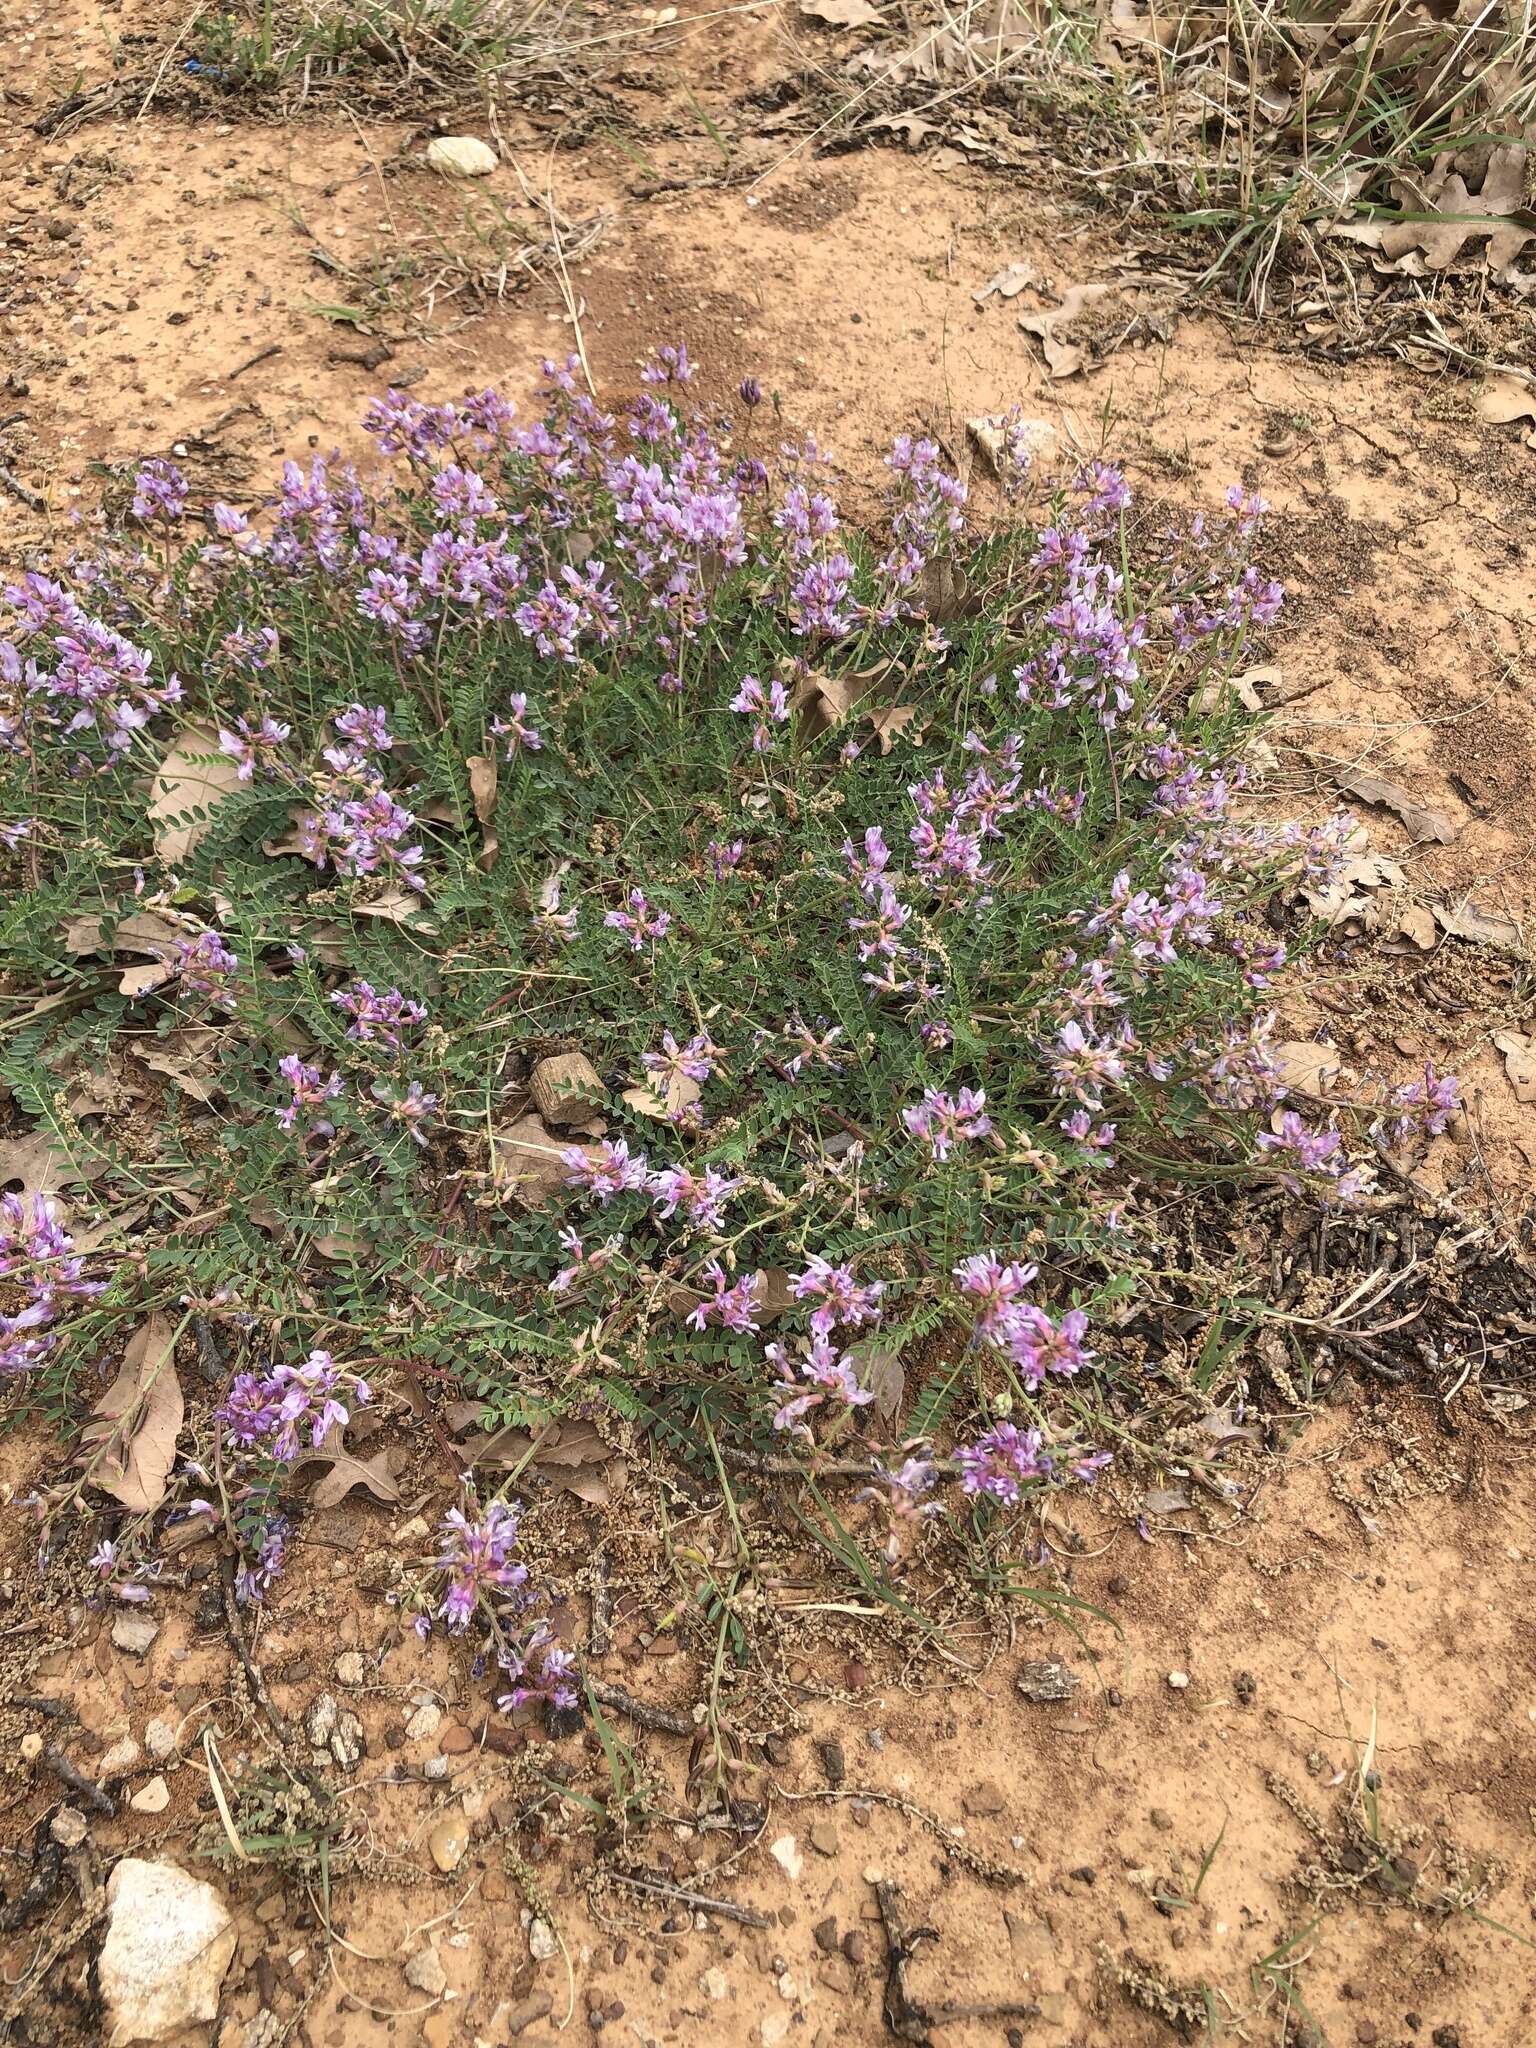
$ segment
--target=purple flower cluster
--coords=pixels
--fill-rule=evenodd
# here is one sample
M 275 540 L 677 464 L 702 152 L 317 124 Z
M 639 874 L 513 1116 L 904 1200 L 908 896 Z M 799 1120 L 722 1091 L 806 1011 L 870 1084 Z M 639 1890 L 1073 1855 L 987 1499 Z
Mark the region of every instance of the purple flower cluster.
M 34 571 L 4 593 L 17 614 L 14 640 L 0 640 L 0 689 L 13 708 L 0 710 L 0 751 L 26 752 L 40 728 L 60 728 L 66 736 L 91 733 L 104 740 L 110 760 L 126 752 L 155 716 L 181 702 L 185 692 L 174 673 L 158 684 L 152 681 L 153 657 L 113 627 L 87 614 L 77 599 L 60 584 Z
M 74 1251 L 72 1239 L 59 1223 L 55 1202 L 39 1192 L 28 1201 L 17 1193 L 0 1194 L 0 1280 L 22 1296 L 22 1305 L 12 1313 L 0 1313 L 0 1377 L 39 1367 L 58 1338 L 56 1325 L 62 1301 L 88 1298 L 101 1293 L 106 1283 L 85 1280 L 82 1260 Z
M 340 1074 L 334 1071 L 324 1078 L 319 1065 L 303 1061 L 298 1054 L 288 1054 L 279 1060 L 278 1071 L 291 1088 L 291 1100 L 273 1111 L 279 1127 L 285 1131 L 292 1130 L 301 1114 L 310 1117 L 308 1128 L 311 1135 L 329 1135 L 333 1128 L 328 1120 L 313 1114 L 344 1093 L 344 1083 Z
M 379 758 L 394 747 L 383 709 L 353 704 L 333 721 L 345 745 L 324 750 L 324 770 L 315 772 L 312 789 L 318 808 L 304 813 L 297 822 L 303 855 L 322 868 L 329 860 L 341 874 L 357 877 L 385 874 L 407 887 L 420 891 L 425 885 L 418 871 L 425 857 L 421 844 L 410 844 L 416 831 L 416 817 L 388 792 Z
M 242 716 L 237 717 L 232 728 L 221 727 L 218 734 L 220 752 L 237 762 L 237 778 L 243 782 L 252 781 L 258 772 L 268 777 L 276 773 L 276 759 L 282 746 L 291 736 L 291 727 L 265 713 L 254 727 Z
M 520 1522 L 515 1510 L 503 1503 L 491 1502 L 475 1520 L 458 1508 L 450 1509 L 439 1526 L 441 1545 L 434 1566 L 442 1578 L 437 1614 L 451 1634 L 464 1634 L 481 1601 L 522 1595 L 529 1579 L 526 1567 L 514 1559 Z
M 817 1337 L 825 1337 L 837 1326 L 857 1327 L 878 1322 L 881 1313 L 880 1300 L 884 1292 L 884 1282 L 857 1282 L 849 1264 L 834 1264 L 819 1256 L 811 1256 L 804 1271 L 791 1277 L 791 1290 L 796 1300 L 814 1302 L 809 1325 Z
M 572 1146 L 562 1153 L 566 1184 L 582 1191 L 604 1207 L 619 1194 L 638 1190 L 646 1186 L 648 1167 L 645 1153 L 631 1156 L 626 1139 L 604 1140 L 590 1148 Z
M 300 1366 L 278 1365 L 265 1375 L 246 1373 L 237 1375 L 217 1413 L 231 1448 L 242 1452 L 259 1451 L 285 1465 L 299 1456 L 302 1434 L 307 1428 L 311 1445 L 319 1445 L 333 1427 L 345 1428 L 351 1412 L 337 1390 L 350 1383 L 353 1398 L 364 1406 L 371 1397 L 367 1383 L 338 1365 L 329 1350 L 314 1349 Z
M 604 924 L 625 934 L 631 950 L 636 953 L 643 952 L 648 941 L 655 942 L 666 935 L 673 921 L 671 913 L 664 910 L 654 910 L 641 890 L 637 886 L 629 891 L 625 908 L 611 910 L 605 915 Z
M 702 1333 L 712 1321 L 735 1334 L 744 1334 L 757 1331 L 758 1282 L 756 1274 L 750 1273 L 732 1283 L 717 1260 L 709 1260 L 702 1270 L 702 1279 L 710 1290 L 690 1310 L 686 1318 L 689 1326 Z
M 1025 1430 L 1006 1420 L 983 1434 L 973 1445 L 956 1447 L 955 1459 L 960 1471 L 962 1489 L 967 1495 L 980 1496 L 1008 1505 L 1018 1504 L 1024 1486 L 1036 1481 L 1057 1482 L 1068 1476 L 1089 1484 L 1111 1461 L 1111 1453 L 1064 1450 L 1058 1445 L 1047 1446 L 1044 1432 L 1036 1426 Z
M 934 1161 L 942 1162 L 949 1158 L 957 1141 L 977 1142 L 993 1134 L 992 1120 L 985 1112 L 985 1090 L 962 1087 L 954 1097 L 934 1088 L 925 1089 L 922 1101 L 903 1110 L 903 1121 L 909 1132 L 929 1143 Z
M 235 1586 L 236 1598 L 242 1604 L 260 1604 L 285 1567 L 293 1523 L 281 1512 L 265 1515 L 260 1525 L 253 1557 L 237 1569 Z
M 179 985 L 182 991 L 204 998 L 217 1008 L 232 1012 L 236 1006 L 239 961 L 219 933 L 207 929 L 193 938 L 178 938 L 175 943 Z
M 361 1043 L 379 1042 L 397 1055 L 404 1051 L 402 1031 L 426 1022 L 428 1014 L 425 1004 L 406 997 L 395 987 L 381 994 L 366 980 L 360 979 L 331 995 L 331 1002 L 351 1019 L 346 1034 L 350 1040 Z
M 1456 1076 L 1437 1074 L 1432 1062 L 1426 1062 L 1422 1077 L 1397 1088 L 1392 1095 L 1392 1105 L 1399 1113 L 1390 1128 L 1393 1143 L 1401 1144 L 1413 1137 L 1430 1138 L 1443 1135 L 1462 1106 L 1461 1086 Z
M 160 519 L 168 523 L 181 520 L 190 494 L 187 478 L 174 464 L 162 459 L 153 459 L 142 465 L 135 478 L 135 489 L 131 510 L 134 518 L 146 522 Z
M 549 1623 L 540 1619 L 521 1641 L 498 1644 L 497 1663 L 511 1682 L 506 1693 L 498 1695 L 497 1704 L 504 1711 L 514 1711 L 541 1700 L 551 1712 L 569 1711 L 577 1705 L 578 1695 L 575 1687 L 576 1661 L 573 1653 L 558 1646 Z
M 896 499 L 891 519 L 892 543 L 878 565 L 878 574 L 892 593 L 909 591 L 948 539 L 964 530 L 965 485 L 940 466 L 940 449 L 931 439 L 898 435 L 886 463 L 897 483 Z M 874 613 L 878 623 L 895 615 L 898 607 L 889 600 Z
M 756 676 L 749 674 L 743 677 L 740 687 L 730 703 L 731 710 L 741 715 L 751 717 L 755 720 L 752 744 L 755 752 L 763 753 L 772 746 L 771 726 L 788 722 L 790 714 L 788 699 L 784 684 L 776 679 L 765 687 Z
M 739 1177 L 725 1175 L 712 1166 L 697 1174 L 685 1167 L 673 1166 L 651 1174 L 648 1181 L 658 1213 L 665 1219 L 673 1217 L 680 1208 L 690 1226 L 696 1230 L 717 1233 L 723 1226 L 725 1205 L 744 1183 Z
M 1005 1354 L 1028 1390 L 1037 1390 L 1050 1375 L 1072 1377 L 1092 1363 L 1095 1354 L 1085 1347 L 1088 1319 L 1081 1310 L 1067 1310 L 1057 1322 L 1027 1298 L 1024 1291 L 1036 1275 L 1035 1267 L 1000 1260 L 994 1252 L 970 1255 L 954 1272 L 963 1300 L 974 1312 L 973 1341 Z
M 787 1346 L 773 1342 L 765 1347 L 765 1355 L 779 1374 L 778 1394 L 784 1397 L 772 1420 L 776 1430 L 792 1430 L 809 1437 L 806 1416 L 830 1402 L 848 1413 L 873 1401 L 874 1391 L 861 1385 L 850 1354 L 838 1352 L 828 1336 L 818 1333 L 812 1336 L 803 1352 L 794 1355 Z

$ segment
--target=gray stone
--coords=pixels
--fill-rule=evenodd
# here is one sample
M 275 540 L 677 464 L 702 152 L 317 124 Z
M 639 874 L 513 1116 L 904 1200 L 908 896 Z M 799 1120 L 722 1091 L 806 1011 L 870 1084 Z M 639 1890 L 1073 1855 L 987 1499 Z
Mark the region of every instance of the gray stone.
M 349 1709 L 339 1706 L 333 1694 L 327 1692 L 321 1694 L 306 1712 L 304 1723 L 306 1735 L 315 1748 L 328 1751 L 339 1767 L 348 1770 L 354 1769 L 364 1753 L 363 1728 L 358 1716 Z
M 54 1840 L 67 1850 L 78 1848 L 85 1840 L 88 1832 L 88 1824 L 83 1814 L 73 1807 L 63 1806 L 55 1813 L 50 1824 L 50 1832 Z
M 553 1932 L 545 1921 L 536 1917 L 530 1922 L 528 1933 L 530 1954 L 534 1960 L 539 1962 L 552 1960 L 559 1950 Z
M 117 1613 L 111 1628 L 111 1640 L 116 1647 L 135 1657 L 142 1657 L 147 1654 L 159 1633 L 159 1624 L 146 1614 L 127 1610 Z
M 107 1880 L 108 1925 L 98 1964 L 100 1991 L 109 2013 L 109 2037 L 118 2044 L 161 2040 L 194 2023 L 209 2024 L 217 2018 L 220 1988 L 236 1947 L 237 1933 L 219 1892 L 172 1863 L 129 1858 L 118 1861 Z
M 429 1947 L 412 1956 L 405 1965 L 405 1977 L 409 1985 L 434 1997 L 441 1996 L 447 1987 L 447 1975 L 437 1951 Z
M 437 1734 L 442 1718 L 441 1710 L 433 1701 L 426 1701 L 418 1706 L 404 1726 L 407 1739 L 416 1740 L 429 1739 Z
M 124 1736 L 111 1746 L 100 1758 L 97 1768 L 98 1781 L 104 1783 L 122 1777 L 135 1768 L 142 1756 L 141 1746 L 130 1736 Z
M 164 1762 L 176 1755 L 176 1739 L 174 1727 L 164 1719 L 154 1718 L 147 1723 L 144 1735 L 144 1746 L 150 1757 L 156 1761 Z

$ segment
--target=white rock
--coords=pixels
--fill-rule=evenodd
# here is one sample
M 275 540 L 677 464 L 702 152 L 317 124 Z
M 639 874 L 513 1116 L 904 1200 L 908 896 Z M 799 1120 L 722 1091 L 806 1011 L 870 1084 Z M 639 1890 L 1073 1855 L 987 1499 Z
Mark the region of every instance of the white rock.
M 366 1682 L 367 1670 L 365 1659 L 359 1651 L 351 1650 L 342 1654 L 337 1660 L 335 1666 L 336 1677 L 342 1684 L 353 1687 L 361 1686 Z
M 1181 1670 L 1172 1670 L 1167 1675 L 1167 1682 L 1170 1687 L 1176 1690 L 1186 1690 L 1190 1683 L 1189 1674 Z
M 435 1949 L 429 1947 L 412 1956 L 405 1965 L 405 1976 L 408 1984 L 434 1997 L 441 1996 L 447 1987 L 446 1971 Z
M 428 144 L 426 156 L 429 165 L 446 175 L 460 177 L 479 177 L 487 175 L 496 169 L 498 161 L 495 151 L 479 138 L 467 136 L 437 137 Z
M 165 1719 L 154 1718 L 147 1723 L 144 1735 L 144 1747 L 151 1758 L 157 1761 L 167 1761 L 176 1754 L 176 1740 L 174 1728 Z
M 794 1837 L 787 1834 L 777 1839 L 771 1846 L 769 1853 L 792 1881 L 798 1881 L 802 1873 L 803 1857 Z
M 100 1990 L 109 2012 L 112 2048 L 133 2042 L 160 2040 L 193 2023 L 210 2023 L 217 2017 L 220 1988 L 236 1947 L 237 1933 L 219 1892 L 173 1863 L 122 1858 L 112 1870 L 105 1889 L 110 1918 L 98 1965 Z
M 700 1988 L 709 1999 L 716 2002 L 723 2001 L 729 1994 L 729 1983 L 723 1970 L 718 1966 L 712 1966 L 701 1975 L 699 1982 Z
M 116 1647 L 136 1657 L 145 1656 L 159 1634 L 159 1624 L 147 1615 L 130 1611 L 117 1613 L 111 1628 L 111 1640 Z
M 170 1793 L 164 1777 L 157 1775 L 151 1779 L 130 1798 L 129 1804 L 132 1810 L 146 1814 L 157 1814 L 165 1810 L 170 1802 Z
M 54 1815 L 50 1824 L 50 1832 L 54 1840 L 66 1849 L 75 1849 L 85 1841 L 88 1831 L 86 1819 L 80 1811 L 70 1806 L 62 1806 Z
M 405 1724 L 405 1734 L 408 1739 L 415 1740 L 428 1739 L 436 1734 L 442 1721 L 441 1709 L 434 1702 L 428 1701 L 418 1707 Z
M 124 1736 L 111 1746 L 102 1756 L 97 1767 L 98 1781 L 103 1783 L 126 1774 L 138 1764 L 142 1755 L 141 1746 L 130 1736 Z
M 19 1747 L 22 1760 L 29 1763 L 35 1762 L 42 1754 L 45 1744 L 42 1735 L 34 1731 L 30 1731 L 22 1736 Z
M 528 1933 L 530 1956 L 538 1962 L 550 1960 L 558 1953 L 558 1946 L 552 1931 L 546 1922 L 536 1916 L 529 1924 Z

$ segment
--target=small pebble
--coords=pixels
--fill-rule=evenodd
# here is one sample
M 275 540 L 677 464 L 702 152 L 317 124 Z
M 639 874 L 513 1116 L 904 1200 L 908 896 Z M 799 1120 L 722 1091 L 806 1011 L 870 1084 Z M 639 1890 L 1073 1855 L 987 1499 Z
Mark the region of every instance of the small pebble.
M 428 1847 L 436 1867 L 445 1874 L 453 1872 L 462 1860 L 469 1842 L 469 1822 L 461 1812 L 447 1816 L 434 1827 L 428 1838 Z
M 169 1790 L 164 1777 L 156 1775 L 131 1797 L 129 1804 L 133 1811 L 146 1814 L 159 1814 L 170 1804 Z
M 412 1956 L 405 1965 L 404 1975 L 408 1984 L 432 1997 L 440 1997 L 447 1987 L 447 1975 L 443 1964 L 435 1949 L 427 1948 Z
M 366 1661 L 358 1650 L 349 1650 L 336 1659 L 335 1675 L 342 1684 L 353 1687 L 365 1684 L 367 1673 Z
M 133 1656 L 141 1658 L 147 1654 L 159 1633 L 159 1624 L 143 1613 L 121 1612 L 115 1617 L 111 1631 L 111 1640 L 116 1647 Z
M 1190 1681 L 1189 1674 L 1181 1670 L 1176 1669 L 1167 1673 L 1167 1683 L 1171 1688 L 1181 1691 L 1188 1688 Z
M 88 1828 L 85 1816 L 73 1807 L 63 1806 L 55 1813 L 50 1824 L 50 1832 L 54 1840 L 67 1850 L 78 1848 L 86 1839 Z
M 552 1931 L 545 1921 L 536 1917 L 530 1922 L 528 1933 L 530 1956 L 537 1962 L 548 1961 L 558 1953 L 558 1946 Z
M 144 1735 L 144 1745 L 149 1757 L 158 1762 L 168 1761 L 177 1754 L 176 1731 L 169 1722 L 161 1718 L 152 1718 L 146 1725 Z

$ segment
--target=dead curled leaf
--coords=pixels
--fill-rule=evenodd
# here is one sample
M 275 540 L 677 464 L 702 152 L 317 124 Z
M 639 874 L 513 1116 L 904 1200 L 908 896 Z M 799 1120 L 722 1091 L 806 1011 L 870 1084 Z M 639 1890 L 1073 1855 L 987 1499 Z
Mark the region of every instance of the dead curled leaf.
M 1010 264 L 993 275 L 985 285 L 972 292 L 972 299 L 980 305 L 993 295 L 1006 299 L 1012 298 L 1036 281 L 1037 272 L 1029 261 L 1019 261 Z
M 134 1513 L 151 1513 L 163 1503 L 186 1408 L 174 1364 L 174 1334 L 167 1319 L 154 1312 L 128 1342 L 117 1379 L 97 1403 L 82 1435 L 82 1458 L 91 1482 Z
M 1524 378 L 1504 374 L 1490 377 L 1482 386 L 1475 402 L 1475 408 L 1481 419 L 1492 424 L 1507 424 L 1526 419 L 1536 420 L 1536 386 Z
M 1292 1091 L 1323 1097 L 1331 1094 L 1342 1070 L 1342 1060 L 1335 1047 L 1311 1041 L 1288 1041 L 1272 1045 L 1269 1050 L 1283 1084 Z
M 1427 269 L 1439 271 L 1453 262 L 1469 240 L 1488 237 L 1487 263 L 1497 271 L 1516 258 L 1533 231 L 1522 216 L 1527 151 L 1520 143 L 1489 149 L 1476 194 L 1469 190 L 1466 173 L 1477 176 L 1473 151 L 1461 157 L 1438 156 L 1423 183 L 1408 178 L 1395 181 L 1394 190 L 1404 214 L 1411 216 L 1385 228 L 1379 245 L 1389 260 L 1420 249 Z
M 1475 943 L 1486 944 L 1518 955 L 1524 951 L 1521 929 L 1515 920 L 1501 914 L 1488 912 L 1468 900 L 1455 905 L 1437 904 L 1431 906 L 1436 922 L 1447 935 Z
M 402 1496 L 395 1475 L 407 1456 L 402 1448 L 391 1447 L 364 1461 L 346 1449 L 344 1426 L 335 1423 L 318 1445 L 302 1450 L 289 1469 L 296 1471 L 316 1463 L 328 1467 L 310 1493 L 311 1506 L 319 1510 L 337 1505 L 360 1484 L 386 1505 L 398 1503 Z
M 1348 858 L 1332 881 L 1323 889 L 1303 889 L 1302 896 L 1312 913 L 1330 925 L 1358 925 L 1366 929 L 1376 929 L 1381 916 L 1371 894 L 1378 889 L 1403 887 L 1407 878 L 1401 865 L 1389 857 L 1364 850 L 1362 839 L 1362 850 Z
M 1503 1053 L 1506 1073 L 1517 1100 L 1522 1103 L 1536 1103 L 1536 1036 L 1511 1030 L 1502 1030 L 1492 1033 L 1492 1043 Z
M 865 1412 L 883 1429 L 894 1429 L 902 1410 L 905 1393 L 905 1373 L 898 1348 L 871 1338 L 855 1344 L 848 1349 L 847 1358 L 854 1370 L 860 1386 L 875 1396 Z
M 833 27 L 856 28 L 868 25 L 879 19 L 880 10 L 867 0 L 800 0 L 800 13 L 808 18 Z
M 174 739 L 154 777 L 147 815 L 155 828 L 155 851 L 168 867 L 177 867 L 212 827 L 212 812 L 240 787 L 237 761 L 220 752 L 216 734 L 206 727 L 188 726 Z
M 1020 314 L 1018 321 L 1020 329 L 1040 340 L 1050 377 L 1056 380 L 1078 374 L 1088 363 L 1088 352 L 1084 345 L 1067 341 L 1064 337 L 1089 309 L 1109 294 L 1111 287 L 1103 283 L 1068 286 L 1062 294 L 1060 306 L 1041 313 Z
M 1353 768 L 1329 764 L 1335 782 L 1341 791 L 1370 806 L 1389 809 L 1397 815 L 1416 841 L 1433 840 L 1443 844 L 1453 843 L 1461 829 L 1443 812 L 1424 806 L 1398 785 Z
M 467 1468 L 496 1466 L 542 1470 L 558 1489 L 567 1491 L 591 1505 L 608 1506 L 627 1486 L 627 1463 L 621 1455 L 610 1450 L 590 1420 L 569 1418 L 547 1426 L 536 1439 L 512 1425 L 468 1439 L 455 1452 Z
M 477 865 L 482 872 L 487 872 L 494 865 L 499 849 L 499 840 L 494 825 L 498 783 L 498 767 L 494 754 L 470 756 L 466 759 L 471 795 L 476 817 L 483 829 L 483 842 Z

